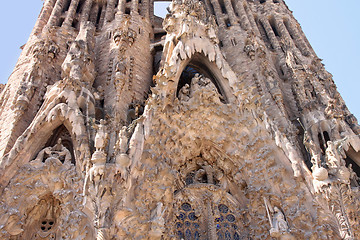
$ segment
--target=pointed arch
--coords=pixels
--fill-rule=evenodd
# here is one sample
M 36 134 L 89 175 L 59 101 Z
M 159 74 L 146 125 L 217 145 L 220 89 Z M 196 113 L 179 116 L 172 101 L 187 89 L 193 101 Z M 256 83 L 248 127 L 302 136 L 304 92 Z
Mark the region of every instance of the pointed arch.
M 195 53 L 191 58 L 184 61 L 180 64 L 179 70 L 175 76 L 175 82 L 177 86 L 176 89 L 176 95 L 178 95 L 180 88 L 190 81 L 193 76 L 197 73 L 205 77 L 210 79 L 217 89 L 219 93 L 222 97 L 224 103 L 228 103 L 234 101 L 230 86 L 229 85 L 222 74 L 221 70 L 217 66 L 215 62 L 211 62 L 204 54 L 200 53 Z
M 3 157 L 0 168 L 3 175 L 0 183 L 5 185 L 14 175 L 17 169 L 35 158 L 40 150 L 44 148 L 56 129 L 63 125 L 70 135 L 72 140 L 73 147 L 74 161 L 76 161 L 76 167 L 79 172 L 83 170 L 82 168 L 85 161 L 90 158 L 89 140 L 85 123 L 84 118 L 78 106 L 72 101 L 74 92 L 66 92 L 66 91 L 59 93 L 55 88 L 54 92 L 50 92 L 43 105 L 31 124 L 17 140 L 15 144 L 9 153 Z M 52 102 L 48 100 L 52 98 Z M 81 152 L 77 150 L 81 148 Z M 56 97 L 53 96 L 55 93 Z

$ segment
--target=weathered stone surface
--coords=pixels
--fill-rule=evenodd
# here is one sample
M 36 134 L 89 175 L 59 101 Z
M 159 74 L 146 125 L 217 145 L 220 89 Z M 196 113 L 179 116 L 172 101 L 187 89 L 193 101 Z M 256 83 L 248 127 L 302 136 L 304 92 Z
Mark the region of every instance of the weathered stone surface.
M 153 1 L 121 0 L 47 0 L 32 33 L 6 86 L 0 88 L 0 239 L 305 239 L 360 239 L 359 221 L 360 127 L 337 91 L 331 75 L 325 70 L 290 11 L 282 0 L 248 0 L 226 1 L 173 0 L 164 19 L 153 15 Z

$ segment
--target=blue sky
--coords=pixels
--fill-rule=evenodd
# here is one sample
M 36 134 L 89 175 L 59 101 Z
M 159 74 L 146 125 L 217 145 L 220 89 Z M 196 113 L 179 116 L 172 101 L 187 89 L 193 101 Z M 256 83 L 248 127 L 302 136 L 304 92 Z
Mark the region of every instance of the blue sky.
M 341 94 L 350 110 L 360 120 L 360 83 L 359 74 L 357 70 L 360 69 L 360 14 L 357 13 L 360 9 L 360 0 L 348 0 L 344 1 L 334 0 L 285 0 L 289 7 L 294 13 L 295 17 L 301 25 L 311 44 L 320 58 L 324 59 L 323 63 L 328 71 L 333 74 L 336 83 Z M 0 28 L 2 32 L 2 36 L 0 40 L 0 82 L 5 83 L 10 75 L 21 52 L 19 48 L 26 42 L 34 25 L 42 6 L 43 1 L 39 0 L 12 0 L 12 1 L 2 1 L 2 13 L 0 16 Z

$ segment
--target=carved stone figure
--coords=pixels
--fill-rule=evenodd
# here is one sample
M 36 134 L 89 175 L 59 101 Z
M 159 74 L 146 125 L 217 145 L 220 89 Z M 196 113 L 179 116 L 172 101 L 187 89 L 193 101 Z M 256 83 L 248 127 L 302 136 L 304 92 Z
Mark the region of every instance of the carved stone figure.
M 94 41 L 94 36 L 91 34 L 94 30 L 93 25 L 85 24 L 81 29 L 76 40 L 71 43 L 70 48 L 66 57 L 62 65 L 63 75 L 70 80 L 87 88 L 91 86 L 95 78 L 95 71 L 93 47 Z
M 61 138 L 59 138 L 54 146 L 50 147 L 47 147 L 40 151 L 37 156 L 34 160 L 33 163 L 40 163 L 45 161 L 46 159 L 53 158 L 57 159 L 65 164 L 71 163 L 71 154 L 69 150 L 65 147 L 62 145 L 62 141 Z
M 287 240 L 292 240 L 296 239 L 289 233 L 289 226 L 285 218 L 285 216 L 283 212 L 276 206 L 273 208 L 272 207 L 266 198 L 264 196 L 264 202 L 271 228 L 270 229 L 270 236 L 274 237 L 278 239 Z
M 95 129 L 97 129 L 95 137 L 95 145 L 96 151 L 104 151 L 105 148 L 107 144 L 108 136 L 107 130 L 106 123 L 104 119 L 101 119 L 99 124 L 94 126 Z
M 320 167 L 321 162 L 320 161 L 320 148 L 315 144 L 310 135 L 307 130 L 306 132 L 305 130 L 304 135 L 303 143 L 306 149 L 310 154 L 311 158 L 311 161 L 314 166 Z
M 270 235 L 274 237 L 276 237 L 280 235 L 281 233 L 286 232 L 290 229 L 289 228 L 284 215 L 281 210 L 277 207 L 275 206 L 274 208 L 272 224 L 272 228 L 270 230 Z
M 150 222 L 151 220 L 151 227 L 150 234 L 153 239 L 161 239 L 161 235 L 162 237 L 164 230 L 165 232 L 165 221 L 163 216 L 165 211 L 165 209 L 163 209 L 163 204 L 162 202 L 158 202 L 156 206 L 152 211 L 151 213 L 151 217 Z
M 190 88 L 189 84 L 186 84 L 180 89 L 179 94 L 179 99 L 180 101 L 184 101 L 185 102 L 189 100 L 190 96 Z

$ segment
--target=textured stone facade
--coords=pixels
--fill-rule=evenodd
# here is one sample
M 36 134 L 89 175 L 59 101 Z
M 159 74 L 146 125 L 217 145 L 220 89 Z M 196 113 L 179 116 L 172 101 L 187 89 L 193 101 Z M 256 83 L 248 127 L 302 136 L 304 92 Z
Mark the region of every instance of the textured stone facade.
M 173 0 L 165 20 L 153 15 L 154 1 L 145 0 L 46 0 L 30 38 L 25 46 L 13 73 L 0 95 L 0 239 L 295 239 L 360 239 L 359 213 L 360 129 L 356 119 L 349 111 L 337 90 L 331 75 L 325 69 L 283 0 Z

